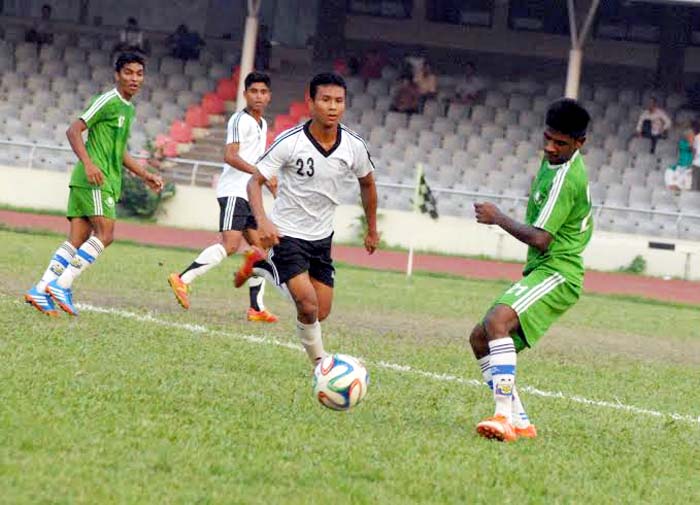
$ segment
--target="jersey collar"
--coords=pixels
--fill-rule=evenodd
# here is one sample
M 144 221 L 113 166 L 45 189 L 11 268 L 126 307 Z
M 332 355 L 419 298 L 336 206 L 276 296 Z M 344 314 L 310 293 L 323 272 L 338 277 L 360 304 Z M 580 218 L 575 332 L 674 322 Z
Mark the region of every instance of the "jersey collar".
M 317 141 L 313 136 L 310 131 L 310 127 L 311 119 L 304 124 L 303 130 L 306 136 L 309 140 L 319 152 L 321 154 L 325 157 L 329 157 L 339 146 L 341 142 L 341 128 L 339 124 L 337 128 L 337 133 L 336 140 L 333 146 L 327 152 Z
M 118 89 L 115 86 L 114 91 L 116 94 L 121 100 L 123 102 L 128 105 L 133 107 L 133 104 L 129 101 L 124 98 L 120 93 Z
M 261 116 L 259 123 L 252 114 L 248 111 L 247 107 L 243 109 L 243 112 L 247 114 L 253 119 L 260 129 L 262 129 L 264 118 Z
M 579 150 L 576 150 L 569 160 L 566 162 L 562 164 L 557 165 L 553 165 L 548 162 L 547 163 L 547 168 L 551 169 L 552 170 L 557 170 L 561 168 L 563 168 L 569 165 L 575 160 L 578 155 L 579 157 Z

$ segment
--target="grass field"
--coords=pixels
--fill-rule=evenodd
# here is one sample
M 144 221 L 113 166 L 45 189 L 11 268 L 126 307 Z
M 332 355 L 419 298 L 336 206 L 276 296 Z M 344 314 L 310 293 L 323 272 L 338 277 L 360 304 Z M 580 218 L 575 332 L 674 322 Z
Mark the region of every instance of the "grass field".
M 479 439 L 473 425 L 492 411 L 492 401 L 467 348 L 467 332 L 506 284 L 420 274 L 408 281 L 401 275 L 339 266 L 334 311 L 323 331 L 327 349 L 364 357 L 373 381 L 366 401 L 349 414 L 325 410 L 310 396 L 311 370 L 294 338 L 292 308 L 269 289 L 268 303 L 283 319 L 277 326 L 253 326 L 242 320 L 248 293 L 231 288 L 235 259 L 196 281 L 192 309 L 186 313 L 175 304 L 164 278 L 193 260 L 193 252 L 116 244 L 77 282 L 76 299 L 85 307 L 79 318 L 48 319 L 20 302 L 22 292 L 37 280 L 61 237 L 0 231 L 0 363 L 0 503 L 538 503 L 693 503 L 700 497 L 700 308 L 599 296 L 584 296 L 535 349 L 519 355 L 519 384 L 531 391 L 522 395 L 541 437 L 506 445 Z

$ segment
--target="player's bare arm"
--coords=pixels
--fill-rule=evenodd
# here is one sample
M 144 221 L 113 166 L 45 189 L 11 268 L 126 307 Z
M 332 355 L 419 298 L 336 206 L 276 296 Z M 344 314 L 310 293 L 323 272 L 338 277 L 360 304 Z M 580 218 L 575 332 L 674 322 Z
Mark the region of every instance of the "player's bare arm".
M 150 172 L 134 158 L 125 151 L 123 158 L 123 165 L 132 173 L 143 180 L 151 190 L 159 194 L 164 185 L 162 177 L 159 174 Z
M 246 173 L 253 174 L 256 170 L 255 165 L 247 162 L 239 155 L 240 147 L 240 143 L 235 142 L 227 144 L 225 148 L 224 159 L 225 162 L 236 169 Z M 275 198 L 277 195 L 277 178 L 273 176 L 270 180 L 266 180 L 264 184 Z
M 72 122 L 66 132 L 67 137 L 74 152 L 83 164 L 88 182 L 97 186 L 101 186 L 104 182 L 104 176 L 101 169 L 93 163 L 89 156 L 81 133 L 88 129 L 86 123 L 81 119 L 77 119 Z
M 364 245 L 367 251 L 371 254 L 377 249 L 380 238 L 377 229 L 376 211 L 377 207 L 377 197 L 376 186 L 373 175 L 374 174 L 370 173 L 364 177 L 359 178 L 360 190 L 361 198 L 365 214 L 368 227 L 367 233 L 364 239 Z
M 500 211 L 497 206 L 489 202 L 475 203 L 474 206 L 478 223 L 498 226 L 517 239 L 522 242 L 537 249 L 543 253 L 547 251 L 552 240 L 552 235 L 546 231 L 514 220 Z
M 266 184 L 267 179 L 256 169 L 249 181 L 247 187 L 247 191 L 249 203 L 252 212 L 258 224 L 258 232 L 262 247 L 268 248 L 278 244 L 280 235 L 276 227 L 268 218 L 264 209 L 262 197 L 262 186 Z

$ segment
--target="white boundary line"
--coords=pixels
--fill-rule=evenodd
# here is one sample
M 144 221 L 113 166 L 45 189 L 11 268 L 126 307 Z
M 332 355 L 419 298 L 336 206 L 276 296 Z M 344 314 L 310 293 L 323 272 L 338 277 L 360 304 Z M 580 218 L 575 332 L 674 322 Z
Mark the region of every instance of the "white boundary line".
M 102 314 L 107 314 L 142 322 L 150 323 L 200 334 L 205 334 L 233 338 L 255 344 L 269 345 L 291 349 L 304 352 L 300 345 L 290 342 L 281 341 L 272 337 L 268 337 L 230 333 L 219 330 L 213 330 L 201 325 L 174 322 L 156 318 L 149 314 L 143 315 L 118 309 L 100 307 L 82 303 L 77 305 L 80 310 Z M 560 392 L 553 392 L 541 390 L 530 386 L 519 386 L 519 390 L 539 397 L 564 400 L 576 403 L 652 417 L 670 419 L 700 425 L 700 416 L 663 412 L 629 405 L 618 402 L 595 400 L 576 395 L 570 396 Z M 467 379 L 453 375 L 436 373 L 413 368 L 407 365 L 403 365 L 381 361 L 375 362 L 362 358 L 365 363 L 381 368 L 410 374 L 443 382 L 452 382 L 477 387 L 485 387 L 482 382 L 474 379 Z

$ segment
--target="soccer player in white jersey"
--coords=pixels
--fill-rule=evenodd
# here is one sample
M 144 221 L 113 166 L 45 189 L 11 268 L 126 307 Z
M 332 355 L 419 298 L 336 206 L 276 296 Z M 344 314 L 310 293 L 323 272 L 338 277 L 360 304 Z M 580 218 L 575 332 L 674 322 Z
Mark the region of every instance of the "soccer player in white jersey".
M 219 228 L 221 235 L 221 242 L 207 247 L 181 274 L 173 273 L 168 277 L 168 281 L 180 305 L 187 310 L 190 306 L 189 294 L 190 285 L 196 278 L 209 270 L 237 251 L 243 237 L 252 245 L 260 246 L 257 231 L 257 224 L 252 214 L 248 203 L 246 187 L 251 174 L 255 171 L 254 162 L 264 153 L 267 136 L 267 124 L 263 116 L 265 110 L 271 99 L 269 75 L 258 72 L 252 72 L 246 76 L 244 83 L 245 91 L 246 108 L 232 115 L 228 123 L 225 156 L 225 164 L 217 188 L 217 199 L 220 207 Z M 277 317 L 266 309 L 263 303 L 264 278 L 255 276 L 249 279 L 250 305 L 247 311 L 247 320 L 259 322 L 277 322 Z M 272 179 L 265 184 L 275 195 L 276 179 Z
M 334 269 L 331 254 L 334 211 L 339 202 L 339 192 L 344 178 L 353 177 L 358 179 L 368 230 L 364 240 L 365 249 L 371 254 L 376 250 L 379 240 L 376 225 L 377 197 L 371 158 L 363 139 L 340 123 L 346 104 L 346 86 L 342 76 L 323 72 L 311 79 L 309 105 L 312 120 L 283 132 L 256 164 L 257 168 L 248 183 L 248 195 L 252 211 L 259 225 L 258 231 L 262 244 L 272 246 L 266 258 L 262 250 L 254 248 L 246 254 L 246 260 L 236 275 L 235 284 L 240 287 L 253 272 L 271 278 L 295 303 L 297 311 L 297 333 L 313 365 L 324 356 L 320 322 L 329 315 L 333 299 Z M 279 176 L 278 196 L 269 219 L 263 207 L 261 187 L 275 176 Z

